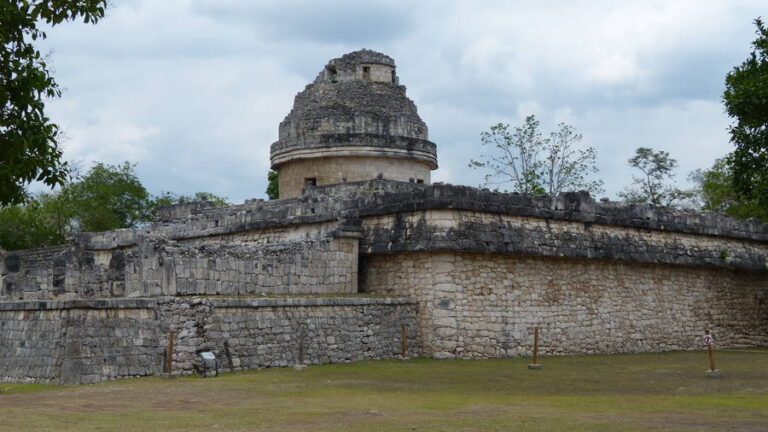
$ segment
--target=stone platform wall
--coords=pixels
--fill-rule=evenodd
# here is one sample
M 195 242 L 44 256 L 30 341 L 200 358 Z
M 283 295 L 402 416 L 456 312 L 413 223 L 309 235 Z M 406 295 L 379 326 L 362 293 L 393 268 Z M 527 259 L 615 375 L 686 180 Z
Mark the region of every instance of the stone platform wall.
M 656 351 L 698 348 L 705 329 L 712 329 L 721 347 L 768 345 L 768 279 L 764 273 L 692 266 L 638 263 L 590 259 L 575 259 L 448 251 L 435 251 L 369 255 L 361 259 L 361 290 L 372 293 L 411 297 L 418 300 L 421 341 L 424 355 L 467 358 L 529 355 L 534 326 L 542 327 L 542 353 L 547 354 L 576 354 Z
M 160 323 L 153 308 L 155 302 L 138 299 L 112 299 L 96 301 L 28 302 L 0 302 L 0 380 L 7 381 L 76 384 L 82 382 L 92 382 L 129 376 L 150 375 L 161 372 L 164 348 L 160 346 Z
M 85 250 L 75 246 L 5 253 L 0 271 L 0 300 L 64 300 L 175 295 L 235 295 L 353 293 L 357 292 L 358 239 L 339 237 L 261 244 L 257 242 L 242 242 L 224 243 L 214 240 L 208 242 L 146 241 L 127 249 L 101 250 Z
M 200 244 L 194 245 L 178 244 L 157 250 L 157 257 L 144 264 L 145 286 L 151 281 L 151 285 L 142 291 L 142 295 L 241 295 L 330 294 L 357 293 L 358 239 L 336 238 L 330 239 L 299 241 L 274 245 L 226 244 Z
M 471 251 L 543 256 L 617 260 L 629 262 L 659 263 L 740 269 L 768 273 L 768 243 L 762 239 L 738 238 L 699 233 L 578 221 L 454 209 L 440 209 L 367 217 L 362 220 L 364 235 L 360 249 L 362 253 L 379 253 L 438 250 Z M 702 225 L 691 225 L 698 229 Z
M 392 358 L 400 354 L 401 325 L 408 327 L 410 353 L 419 353 L 415 302 L 399 298 L 194 298 L 160 297 L 151 299 L 127 299 L 50 301 L 0 302 L 0 381 L 59 383 L 69 384 L 93 382 L 131 376 L 157 375 L 165 371 L 167 346 L 170 330 L 175 330 L 172 374 L 191 374 L 199 364 L 198 353 L 205 350 L 214 351 L 226 370 L 252 369 L 297 364 L 302 356 L 305 364 Z
M 401 350 L 401 326 L 405 325 L 408 330 L 409 355 L 420 353 L 416 320 L 416 305 L 412 300 L 400 298 L 359 298 L 273 298 L 251 299 L 200 299 L 190 302 L 178 299 L 170 300 L 163 304 L 163 315 L 171 317 L 170 327 L 176 330 L 176 353 L 174 357 L 174 372 L 184 374 L 192 373 L 197 365 L 197 352 L 203 349 L 217 353 L 225 370 L 255 369 L 303 364 L 318 364 L 399 357 Z

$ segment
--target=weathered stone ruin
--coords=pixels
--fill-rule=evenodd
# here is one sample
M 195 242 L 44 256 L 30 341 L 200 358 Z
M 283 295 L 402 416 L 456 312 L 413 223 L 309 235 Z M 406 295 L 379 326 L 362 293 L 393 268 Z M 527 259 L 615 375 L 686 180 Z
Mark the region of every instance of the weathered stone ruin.
M 228 370 L 400 357 L 404 334 L 408 354 L 460 359 L 528 355 L 534 327 L 541 327 L 543 354 L 638 352 L 698 348 L 703 329 L 713 329 L 720 346 L 738 347 L 768 344 L 768 226 L 755 220 L 740 221 L 718 214 L 596 202 L 587 193 L 567 193 L 556 197 L 498 193 L 462 186 L 430 184 L 430 170 L 437 167 L 435 147 L 397 77 L 393 59 L 364 49 L 330 61 L 315 81 L 296 97 L 295 107 L 281 124 L 279 141 L 272 145 L 272 164 L 280 173 L 280 201 L 250 200 L 243 204 L 217 208 L 204 201 L 161 208 L 157 223 L 136 229 L 77 234 L 68 244 L 50 248 L 5 252 L 0 257 L 0 380 L 66 383 L 91 382 L 128 376 L 194 373 L 200 351 L 213 351 Z

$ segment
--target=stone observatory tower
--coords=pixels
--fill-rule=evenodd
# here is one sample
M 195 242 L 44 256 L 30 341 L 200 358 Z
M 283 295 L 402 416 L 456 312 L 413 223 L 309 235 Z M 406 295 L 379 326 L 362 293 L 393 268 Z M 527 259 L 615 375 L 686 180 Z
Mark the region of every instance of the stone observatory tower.
M 408 182 L 430 184 L 430 171 L 437 168 L 436 145 L 428 140 L 427 126 L 418 116 L 416 106 L 405 94 L 405 87 L 399 84 L 394 59 L 379 52 L 364 49 L 346 54 L 329 62 L 314 81 L 295 97 L 293 109 L 279 125 L 279 140 L 271 145 L 271 165 L 279 174 L 280 199 L 298 196 L 304 186 L 324 185 L 380 178 Z

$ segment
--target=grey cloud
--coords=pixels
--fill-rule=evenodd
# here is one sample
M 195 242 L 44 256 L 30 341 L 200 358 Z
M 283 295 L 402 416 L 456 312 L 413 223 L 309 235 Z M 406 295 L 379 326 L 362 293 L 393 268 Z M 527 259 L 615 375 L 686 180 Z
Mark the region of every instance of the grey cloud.
M 292 1 L 256 2 L 207 0 L 199 0 L 193 3 L 194 11 L 203 15 L 236 22 L 251 27 L 256 31 L 281 40 L 308 40 L 325 43 L 378 43 L 405 37 L 409 34 L 414 24 L 407 13 L 407 8 L 403 2 L 381 1 L 366 2 L 354 1 L 318 1 L 306 2 Z
M 73 159 L 95 156 L 109 163 L 119 163 L 129 150 L 120 149 L 121 129 L 155 132 L 141 136 L 138 171 L 145 184 L 155 193 L 165 190 L 186 194 L 204 189 L 237 200 L 263 196 L 269 164 L 268 149 L 277 134 L 278 123 L 289 112 L 294 95 L 313 79 L 329 59 L 363 47 L 382 51 L 396 59 L 401 79 L 430 129 L 430 138 L 437 143 L 440 167 L 434 179 L 477 186 L 483 175 L 466 167 L 467 160 L 480 152 L 479 133 L 498 121 L 519 124 L 524 114 L 536 114 L 545 129 L 552 129 L 562 114 L 585 135 L 585 144 L 598 147 L 602 175 L 613 194 L 631 180 L 626 160 L 639 144 L 667 150 L 681 161 L 680 180 L 688 169 L 707 166 L 730 149 L 724 130 L 728 122 L 719 105 L 720 86 L 726 70 L 744 59 L 754 32 L 750 21 L 758 8 L 746 4 L 720 21 L 701 22 L 701 34 L 672 33 L 659 44 L 637 43 L 631 57 L 645 73 L 611 81 L 589 79 L 589 60 L 570 55 L 569 35 L 596 30 L 583 25 L 598 8 L 586 14 L 581 6 L 552 14 L 528 5 L 446 2 L 331 2 L 204 0 L 184 3 L 131 0 L 131 4 L 117 3 L 107 19 L 94 26 L 71 23 L 54 28 L 46 45 L 53 49 L 57 80 L 69 90 L 61 101 L 52 102 L 54 121 L 61 121 L 72 140 L 66 156 Z M 584 39 L 606 55 L 626 53 L 621 45 L 604 45 L 599 32 Z M 578 15 L 578 22 L 567 21 L 570 11 Z

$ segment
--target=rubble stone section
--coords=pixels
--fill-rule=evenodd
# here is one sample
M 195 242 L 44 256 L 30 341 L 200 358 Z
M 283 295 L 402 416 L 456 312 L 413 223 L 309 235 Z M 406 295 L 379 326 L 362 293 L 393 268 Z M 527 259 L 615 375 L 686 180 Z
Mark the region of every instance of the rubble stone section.
M 529 355 L 534 326 L 542 327 L 542 354 L 572 354 L 617 353 L 697 349 L 704 330 L 711 328 L 723 348 L 768 345 L 768 280 L 763 273 L 692 267 L 632 263 L 591 259 L 571 259 L 447 251 L 438 253 L 412 252 L 366 256 L 362 262 L 361 288 L 366 292 L 384 295 L 407 296 L 418 300 L 421 343 L 424 354 L 444 358 L 479 358 Z
M 94 382 L 126 377 L 166 374 L 166 348 L 170 330 L 175 330 L 171 375 L 194 374 L 199 366 L 199 352 L 211 350 L 221 360 L 223 370 L 253 369 L 298 364 L 301 350 L 304 364 L 353 361 L 367 359 L 393 358 L 399 356 L 401 325 L 409 329 L 409 351 L 419 353 L 415 303 L 409 299 L 393 298 L 211 298 L 157 297 L 152 299 L 113 299 L 64 301 L 0 302 L 0 381 L 73 384 Z
M 163 303 L 163 314 L 171 317 L 170 326 L 176 330 L 176 348 L 174 356 L 174 374 L 192 374 L 198 365 L 197 353 L 203 350 L 212 350 L 221 361 L 224 370 L 238 370 L 310 364 L 336 363 L 362 360 L 398 358 L 401 350 L 401 326 L 407 326 L 409 353 L 415 356 L 419 351 L 415 301 L 401 298 L 359 298 L 252 298 L 228 299 L 206 298 L 189 301 L 177 298 Z

